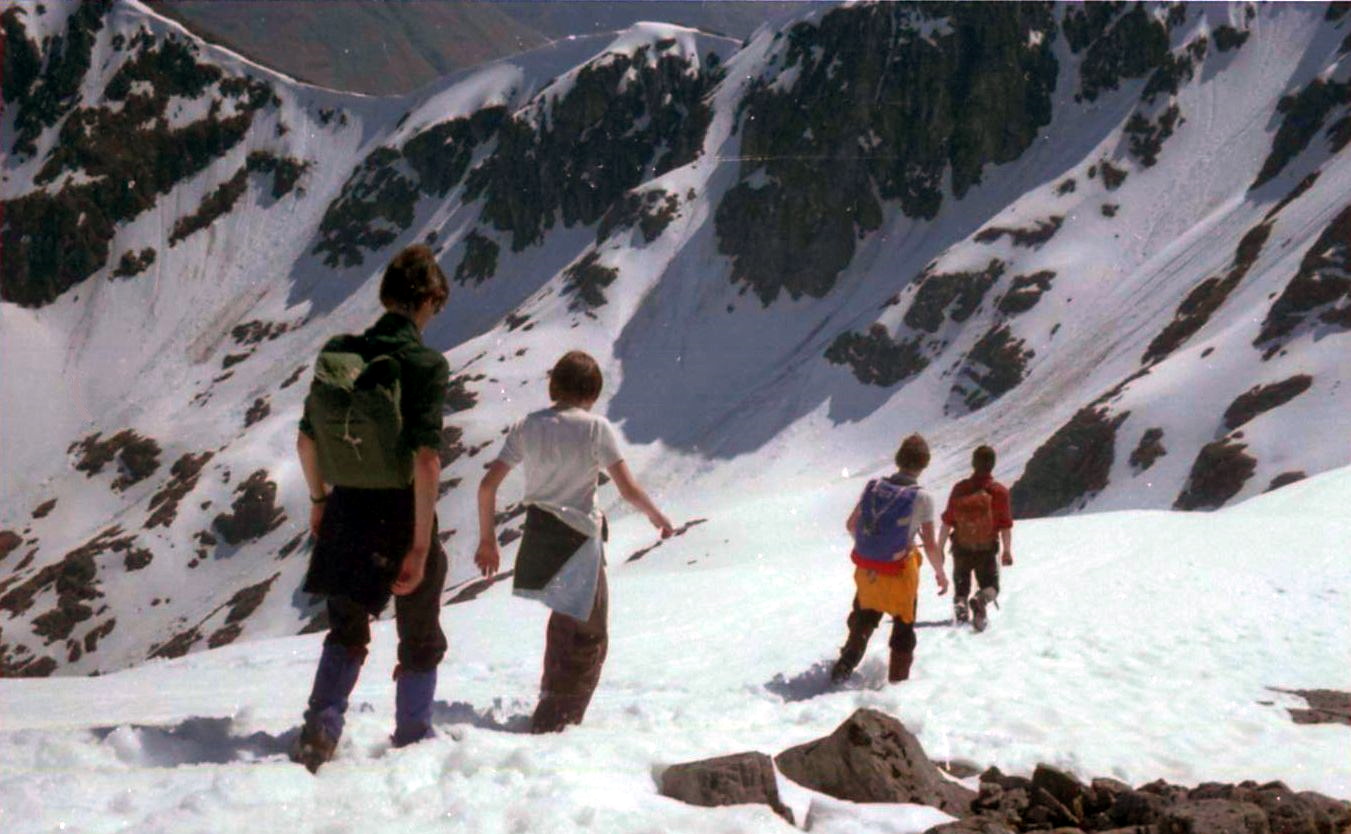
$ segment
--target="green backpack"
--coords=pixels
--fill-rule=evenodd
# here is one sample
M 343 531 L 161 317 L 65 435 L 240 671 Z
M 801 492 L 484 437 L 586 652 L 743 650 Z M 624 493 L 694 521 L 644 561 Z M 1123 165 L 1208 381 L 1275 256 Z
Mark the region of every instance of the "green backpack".
M 314 378 L 304 406 L 314 433 L 320 467 L 324 480 L 335 485 L 360 488 L 404 488 L 412 482 L 412 457 L 401 445 L 402 418 L 400 406 L 400 364 L 392 355 L 382 355 L 368 361 L 361 353 L 349 349 L 350 340 L 336 340 L 320 352 L 316 362 Z

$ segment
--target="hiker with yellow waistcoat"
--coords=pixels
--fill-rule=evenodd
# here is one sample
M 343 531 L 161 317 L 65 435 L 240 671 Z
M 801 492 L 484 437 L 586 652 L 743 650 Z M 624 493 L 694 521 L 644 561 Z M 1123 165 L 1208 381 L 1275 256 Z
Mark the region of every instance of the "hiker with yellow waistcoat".
M 948 581 L 934 534 L 934 501 L 931 494 L 918 485 L 917 477 L 929 463 L 930 453 L 926 441 L 916 433 L 905 438 L 895 457 L 898 473 L 869 482 L 845 525 L 855 541 L 851 557 L 855 567 L 856 595 L 847 622 L 849 634 L 830 675 L 836 684 L 847 679 L 862 659 L 869 640 L 885 614 L 893 615 L 888 680 L 894 683 L 908 679 L 917 640 L 914 627 L 916 617 L 921 556 L 913 541 L 917 535 L 933 568 L 940 595 L 947 593 Z

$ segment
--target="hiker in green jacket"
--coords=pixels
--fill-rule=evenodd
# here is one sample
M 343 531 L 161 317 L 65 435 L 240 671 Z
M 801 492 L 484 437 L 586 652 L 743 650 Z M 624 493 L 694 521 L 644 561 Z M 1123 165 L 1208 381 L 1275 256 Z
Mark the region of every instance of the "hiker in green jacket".
M 320 351 L 296 445 L 311 501 L 310 530 L 315 542 L 303 590 L 325 596 L 329 625 L 300 735 L 290 755 L 313 771 L 332 757 L 344 724 L 344 715 L 370 642 L 370 623 L 395 596 L 395 618 L 399 635 L 394 746 L 405 746 L 429 736 L 437 669 L 448 645 L 438 619 L 448 561 L 435 533 L 443 405 L 448 385 L 448 365 L 444 356 L 422 344 L 421 333 L 446 304 L 450 288 L 429 247 L 419 245 L 405 249 L 390 262 L 380 284 L 380 299 L 386 311 L 364 334 L 334 337 Z

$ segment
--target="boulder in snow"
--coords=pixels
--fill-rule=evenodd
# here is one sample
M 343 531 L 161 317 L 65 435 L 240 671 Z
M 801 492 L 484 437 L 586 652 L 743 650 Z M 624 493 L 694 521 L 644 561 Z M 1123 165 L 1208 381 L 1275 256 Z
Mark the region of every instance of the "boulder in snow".
M 742 804 L 765 804 L 791 824 L 794 816 L 780 799 L 773 763 L 768 755 L 757 752 L 745 752 L 705 760 L 673 765 L 662 774 L 660 789 L 662 795 L 694 805 L 708 807 Z

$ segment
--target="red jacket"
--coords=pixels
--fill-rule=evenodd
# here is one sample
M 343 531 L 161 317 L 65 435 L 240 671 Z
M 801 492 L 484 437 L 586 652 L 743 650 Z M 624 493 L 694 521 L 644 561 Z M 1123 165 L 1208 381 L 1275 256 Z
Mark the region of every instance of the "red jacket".
M 957 483 L 952 489 L 945 509 L 941 516 L 942 523 L 952 527 L 955 522 L 952 505 L 955 500 L 981 490 L 987 490 L 991 496 L 994 525 L 995 530 L 1010 529 L 1013 525 L 1010 500 L 1008 489 L 988 475 L 974 475 Z

